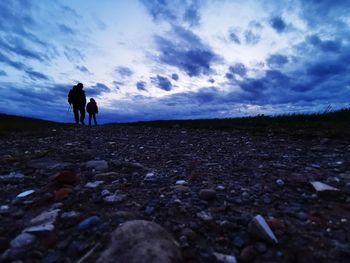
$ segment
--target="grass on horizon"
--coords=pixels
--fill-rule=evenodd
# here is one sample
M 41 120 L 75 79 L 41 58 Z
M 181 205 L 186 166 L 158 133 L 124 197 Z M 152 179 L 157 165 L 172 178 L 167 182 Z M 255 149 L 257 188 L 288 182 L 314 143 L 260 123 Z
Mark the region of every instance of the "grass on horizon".
M 132 126 L 161 127 L 165 127 L 170 128 L 175 126 L 178 127 L 196 129 L 236 130 L 246 131 L 252 133 L 256 133 L 279 132 L 298 135 L 312 136 L 319 135 L 333 137 L 338 137 L 344 139 L 350 138 L 350 108 L 325 113 L 303 114 L 296 114 L 273 116 L 262 115 L 250 117 L 215 119 L 176 120 L 143 121 L 131 123 L 117 123 L 105 124 L 105 126 L 115 125 Z M 13 132 L 23 132 L 38 133 L 49 128 L 64 127 L 72 124 L 54 122 L 40 119 L 17 116 L 12 115 L 0 114 L 0 135 L 7 134 Z

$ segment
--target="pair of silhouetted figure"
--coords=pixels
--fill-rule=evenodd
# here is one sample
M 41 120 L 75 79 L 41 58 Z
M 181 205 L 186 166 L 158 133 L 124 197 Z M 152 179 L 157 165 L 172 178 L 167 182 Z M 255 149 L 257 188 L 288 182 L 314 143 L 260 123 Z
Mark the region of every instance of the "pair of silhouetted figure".
M 85 120 L 85 104 L 86 106 L 86 110 L 88 112 L 89 116 L 89 125 L 91 125 L 91 119 L 93 118 L 95 126 L 96 124 L 97 126 L 96 115 L 98 112 L 98 108 L 96 102 L 93 98 L 91 98 L 89 103 L 86 105 L 86 98 L 85 92 L 83 89 L 83 84 L 81 83 L 76 84 L 78 85 L 73 86 L 73 88 L 69 91 L 68 98 L 68 104 L 73 105 L 73 109 L 75 121 L 76 124 L 79 124 L 79 120 L 82 125 L 85 125 L 84 118 Z M 79 114 L 80 112 L 80 116 L 79 118 Z

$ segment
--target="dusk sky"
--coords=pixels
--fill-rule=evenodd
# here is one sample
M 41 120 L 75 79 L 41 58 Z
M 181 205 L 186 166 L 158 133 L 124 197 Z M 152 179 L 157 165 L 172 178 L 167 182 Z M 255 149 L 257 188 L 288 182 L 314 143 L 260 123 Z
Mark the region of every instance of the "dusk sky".
M 82 82 L 88 99 L 94 97 L 101 109 L 97 119 L 102 123 L 140 120 L 218 118 L 267 114 L 322 112 L 329 104 L 334 109 L 349 107 L 350 95 L 350 1 L 344 0 L 244 0 L 99 0 L 0 0 L 0 113 L 37 117 L 56 121 L 73 122 L 73 114 L 68 111 L 67 94 L 73 85 Z

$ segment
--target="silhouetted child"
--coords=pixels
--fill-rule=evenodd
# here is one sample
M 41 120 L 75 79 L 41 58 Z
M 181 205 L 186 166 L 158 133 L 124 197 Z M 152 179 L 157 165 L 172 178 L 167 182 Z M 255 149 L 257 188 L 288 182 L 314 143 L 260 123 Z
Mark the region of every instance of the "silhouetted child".
M 91 98 L 89 103 L 87 105 L 86 109 L 89 115 L 89 126 L 91 126 L 91 120 L 92 116 L 94 120 L 94 124 L 97 125 L 96 116 L 96 115 L 98 112 L 98 107 L 95 100 L 92 98 Z

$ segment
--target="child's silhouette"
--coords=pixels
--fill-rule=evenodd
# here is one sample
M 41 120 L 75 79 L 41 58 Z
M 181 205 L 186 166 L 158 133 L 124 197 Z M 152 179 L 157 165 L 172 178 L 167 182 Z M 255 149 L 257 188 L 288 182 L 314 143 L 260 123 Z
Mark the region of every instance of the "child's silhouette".
M 89 103 L 87 105 L 86 109 L 89 115 L 89 126 L 91 126 L 91 120 L 92 116 L 94 120 L 94 124 L 97 125 L 96 116 L 96 115 L 98 112 L 98 107 L 96 101 L 92 98 L 91 98 Z

